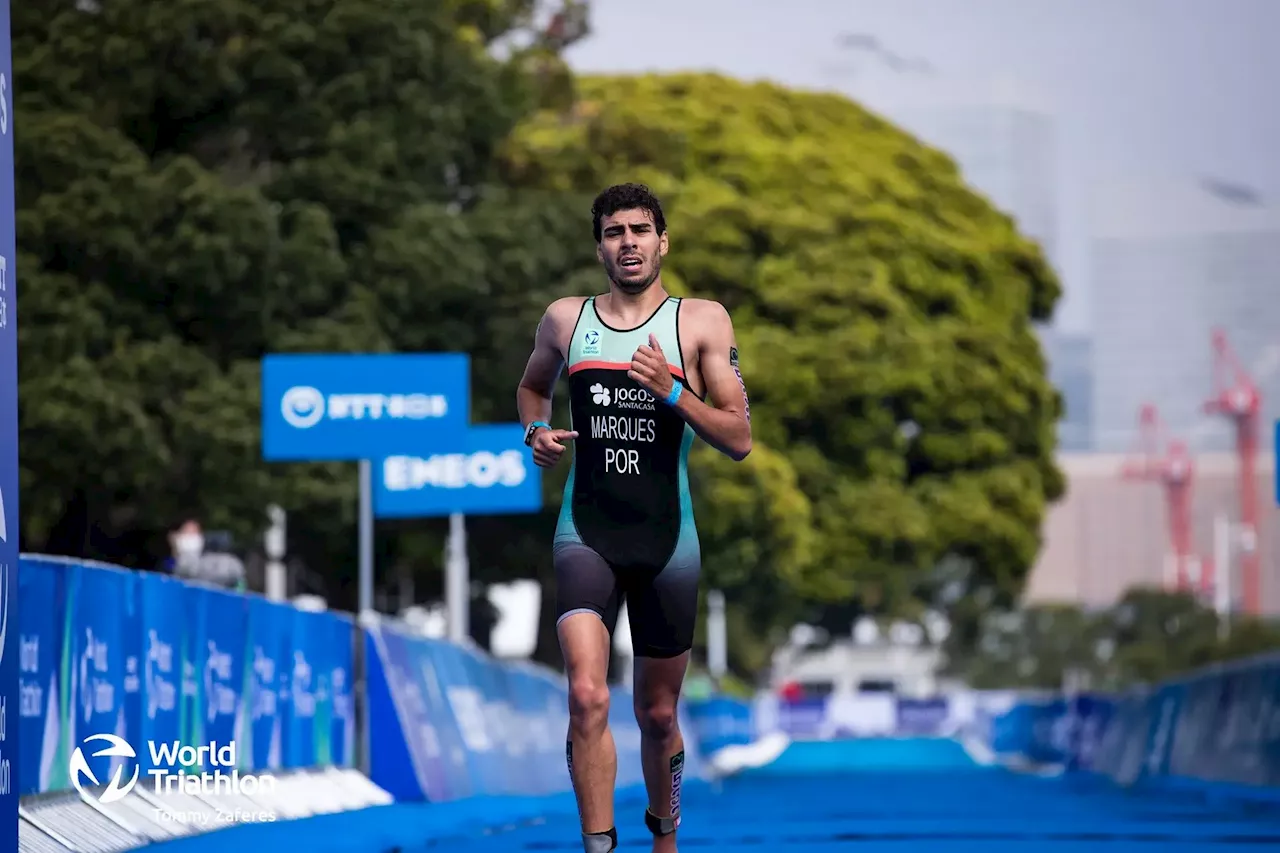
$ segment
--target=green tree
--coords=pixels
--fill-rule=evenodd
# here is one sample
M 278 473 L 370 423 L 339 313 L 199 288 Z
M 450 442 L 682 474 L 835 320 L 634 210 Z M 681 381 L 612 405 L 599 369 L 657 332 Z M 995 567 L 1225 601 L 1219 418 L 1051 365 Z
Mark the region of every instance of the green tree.
M 1084 676 L 1095 681 L 1099 673 L 1098 643 L 1103 639 L 1096 618 L 1072 605 L 1046 605 L 992 615 L 984 621 L 980 640 L 973 649 L 959 648 L 960 655 L 949 660 L 951 673 L 962 675 L 970 686 L 979 689 L 1010 688 L 1014 687 L 1055 690 L 1063 687 L 1072 676 Z
M 34 0 L 13 7 L 19 246 L 23 546 L 148 566 L 164 554 L 164 533 L 183 512 L 247 538 L 261 530 L 263 506 L 275 500 L 292 512 L 291 549 L 315 569 L 338 606 L 353 605 L 354 469 L 348 464 L 267 466 L 259 461 L 258 359 L 268 351 L 468 350 L 477 357 L 477 416 L 507 419 L 514 376 L 511 327 L 532 328 L 531 309 L 591 252 L 562 236 L 570 207 L 558 196 L 490 192 L 493 152 L 530 109 L 563 103 L 572 92 L 557 51 L 582 33 L 581 20 L 551 37 L 531 29 L 532 0 L 453 0 L 426 4 L 397 0 L 269 0 L 249 5 L 217 0 L 170 4 L 124 0 L 87 6 Z M 405 525 L 381 539 L 384 561 L 438 559 L 438 529 Z
M 1013 602 L 1037 553 L 1044 509 L 1063 489 L 1052 455 L 1059 401 L 1048 381 L 1032 323 L 1047 320 L 1061 291 L 1039 248 L 1019 234 L 1011 220 L 964 184 L 953 161 L 844 98 L 704 75 L 581 78 L 572 110 L 548 109 L 522 124 L 502 151 L 504 180 L 509 186 L 585 193 L 621 181 L 645 181 L 663 198 L 673 241 L 664 277 L 675 292 L 719 299 L 734 316 L 745 379 L 751 392 L 755 451 L 737 467 L 702 447 L 694 457 L 696 498 L 708 580 L 761 609 L 782 609 L 774 577 L 795 597 L 817 601 L 857 599 L 870 609 L 910 613 L 940 593 L 936 567 L 949 555 L 972 565 L 963 594 L 988 589 L 996 601 Z
M 1218 657 L 1220 641 L 1218 615 L 1190 594 L 1166 592 L 1158 589 L 1138 587 L 1128 591 L 1120 601 L 1106 613 L 1101 628 L 1113 652 L 1108 657 L 1105 682 L 1119 686 L 1136 683 L 1154 683 L 1210 663 Z
M 1089 612 L 1072 605 L 1040 605 L 1020 610 L 988 613 L 981 619 L 977 642 L 948 644 L 948 670 L 979 688 L 1033 687 L 1057 690 L 1072 676 L 1078 685 L 1111 691 L 1139 684 L 1154 684 L 1213 664 L 1280 649 L 1280 626 L 1273 621 L 1241 616 L 1223 622 L 1216 612 L 1190 593 L 1173 593 L 1154 588 L 1134 587 L 1110 608 Z

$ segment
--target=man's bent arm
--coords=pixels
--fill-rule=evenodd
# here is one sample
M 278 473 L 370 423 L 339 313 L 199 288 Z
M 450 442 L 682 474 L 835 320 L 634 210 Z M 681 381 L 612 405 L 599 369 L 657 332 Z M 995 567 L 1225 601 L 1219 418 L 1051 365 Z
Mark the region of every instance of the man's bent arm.
M 535 344 L 517 389 L 517 407 L 521 424 L 527 429 L 528 425 L 535 421 L 550 423 L 553 393 L 563 365 L 563 361 L 559 348 L 554 303 L 544 314 L 535 333 Z
M 729 314 L 717 303 L 705 303 L 700 307 L 706 315 L 699 345 L 701 373 L 710 405 L 701 401 L 692 393 L 681 394 L 674 407 L 704 441 L 736 461 L 745 459 L 752 447 L 749 411 L 745 388 L 736 364 L 736 339 Z

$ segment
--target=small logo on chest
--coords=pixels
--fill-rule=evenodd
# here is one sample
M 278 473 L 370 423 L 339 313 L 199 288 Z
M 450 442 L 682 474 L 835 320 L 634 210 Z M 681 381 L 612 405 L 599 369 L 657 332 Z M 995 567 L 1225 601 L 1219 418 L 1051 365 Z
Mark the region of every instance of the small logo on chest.
M 592 403 L 599 407 L 652 412 L 656 410 L 656 400 L 647 390 L 634 385 L 620 385 L 612 387 L 599 382 L 592 384 L 588 390 L 591 396 Z
M 581 354 L 584 357 L 593 356 L 597 357 L 601 355 L 601 343 L 602 335 L 600 331 L 595 329 L 590 329 L 585 332 L 582 339 Z

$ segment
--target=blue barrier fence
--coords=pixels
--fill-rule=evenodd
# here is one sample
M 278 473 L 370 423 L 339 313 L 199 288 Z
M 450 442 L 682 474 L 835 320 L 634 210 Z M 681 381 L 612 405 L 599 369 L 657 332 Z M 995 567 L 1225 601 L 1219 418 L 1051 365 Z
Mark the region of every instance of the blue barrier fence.
M 19 565 L 19 698 L 20 752 L 18 791 L 24 795 L 71 788 L 70 758 L 88 735 L 112 734 L 124 739 L 136 752 L 135 758 L 92 755 L 100 749 L 83 750 L 90 773 L 103 783 L 123 764 L 126 779 L 137 765 L 142 772 L 176 766 L 163 745 L 232 746 L 237 771 L 271 771 L 327 765 L 350 766 L 354 758 L 353 669 L 353 624 L 344 614 L 307 612 L 254 597 L 186 584 L 171 577 L 61 559 L 23 555 Z M 209 770 L 213 759 L 201 759 L 189 767 Z
M 704 700 L 687 702 L 687 722 L 683 727 L 685 731 L 692 732 L 702 754 L 709 755 L 726 746 L 750 743 L 757 735 L 752 705 L 738 699 L 721 696 L 714 696 Z
M 1087 694 L 1019 705 L 997 723 L 1004 735 L 997 751 L 1020 752 L 1044 763 L 1060 764 L 1072 770 L 1104 775 L 1122 784 L 1178 785 L 1212 783 L 1241 793 L 1280 799 L 1280 663 L 1280 655 L 1270 655 L 1201 670 L 1180 679 L 1118 695 Z
M 444 642 L 409 635 L 391 626 L 366 629 L 371 735 L 371 779 L 400 800 L 452 801 L 474 795 L 531 796 L 565 792 L 572 789 L 566 761 L 567 685 L 563 678 L 541 667 L 497 661 L 477 651 Z M 611 726 L 618 754 L 617 784 L 622 787 L 642 783 L 639 755 L 640 744 L 630 691 L 615 685 L 610 704 Z M 701 757 L 696 729 L 685 715 L 687 776 L 694 777 L 700 773 Z
M 868 733 L 874 736 L 963 736 L 978 742 L 997 757 L 1061 767 L 1068 771 L 1103 776 L 1123 785 L 1151 785 L 1215 790 L 1280 802 L 1280 653 L 1211 667 L 1165 683 L 1117 694 L 1035 695 L 1011 691 L 958 693 L 927 700 L 888 697 L 895 714 L 878 714 L 880 728 Z M 757 735 L 766 730 L 781 731 L 796 739 L 849 736 L 850 730 L 831 723 L 841 712 L 836 699 L 801 699 L 791 702 L 767 696 L 756 703 L 770 711 L 760 715 L 741 702 L 736 714 L 751 718 L 746 727 Z M 704 717 L 696 710 L 692 713 L 707 746 L 747 742 L 751 737 L 740 724 L 728 740 L 718 733 L 728 712 L 719 709 Z
M 357 735 L 353 702 L 355 626 L 347 614 L 305 611 L 253 595 L 200 587 L 168 576 L 67 559 L 24 555 L 19 564 L 19 793 L 24 796 L 72 788 L 72 755 L 91 734 L 115 734 L 133 747 L 135 757 L 94 755 L 98 748 L 82 749 L 90 774 L 103 785 L 116 774 L 178 769 L 166 749 L 207 745 L 234 748 L 235 771 L 253 773 L 354 764 Z M 483 652 L 381 626 L 363 628 L 369 704 L 370 776 L 399 800 L 451 801 L 478 795 L 532 796 L 572 790 L 566 763 L 567 683 L 547 668 L 492 659 Z M 611 705 L 620 787 L 640 783 L 639 738 L 629 690 L 614 687 Z M 702 768 L 696 726 L 686 717 L 686 776 L 695 778 Z M 210 760 L 186 768 L 212 773 L 228 771 Z

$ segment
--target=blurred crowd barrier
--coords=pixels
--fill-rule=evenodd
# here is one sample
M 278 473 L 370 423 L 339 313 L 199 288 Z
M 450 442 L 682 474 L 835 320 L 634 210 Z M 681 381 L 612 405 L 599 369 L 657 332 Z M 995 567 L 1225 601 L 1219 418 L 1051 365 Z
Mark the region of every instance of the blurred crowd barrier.
M 451 801 L 472 796 L 536 796 L 571 791 L 566 745 L 568 725 L 567 684 L 563 676 L 544 667 L 517 661 L 499 661 L 476 649 L 414 635 L 402 626 L 384 624 L 365 628 L 369 684 L 371 779 L 399 800 Z M 610 704 L 611 726 L 618 754 L 617 783 L 620 788 L 641 784 L 640 741 L 630 690 L 615 685 Z M 690 779 L 700 775 L 701 753 L 687 711 L 682 710 L 687 736 L 684 775 Z
M 853 737 L 942 737 L 960 740 L 977 760 L 1104 776 L 1122 785 L 1205 788 L 1246 796 L 1280 800 L 1280 655 L 1268 655 L 1209 668 L 1170 682 L 1115 694 L 1095 693 L 1063 694 L 1014 691 L 961 691 L 926 699 L 879 694 L 788 699 L 772 693 L 760 694 L 753 703 L 720 698 L 690 712 L 706 747 L 742 744 L 778 732 L 794 740 L 825 740 Z
M 1017 701 L 1007 712 L 990 716 L 976 734 L 985 735 L 996 755 L 1023 756 L 1036 763 L 1059 765 L 1071 771 L 1104 775 L 1123 785 L 1147 785 L 1172 788 L 1208 784 L 1237 794 L 1280 800 L 1280 655 L 1273 654 L 1204 669 L 1176 680 L 1115 695 L 1085 693 Z
M 61 558 L 22 555 L 19 568 L 19 736 L 20 850 L 112 853 L 184 836 L 200 836 L 231 824 L 261 823 L 355 812 L 371 805 L 441 803 L 477 797 L 527 798 L 572 791 L 566 762 L 567 686 L 562 676 L 543 667 L 496 660 L 476 649 L 424 638 L 402 624 L 378 621 L 358 627 L 352 616 L 189 583 L 174 577 Z M 632 696 L 616 687 L 611 707 L 619 751 L 619 787 L 642 783 Z M 693 723 L 686 717 L 686 779 L 698 778 L 703 763 Z M 357 684 L 367 678 L 367 722 L 357 726 Z M 362 773 L 355 767 L 365 737 L 369 760 Z M 360 824 L 351 838 L 373 838 L 370 825 Z M 425 832 L 422 825 L 400 819 L 406 833 Z

